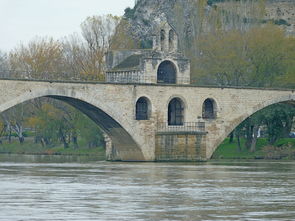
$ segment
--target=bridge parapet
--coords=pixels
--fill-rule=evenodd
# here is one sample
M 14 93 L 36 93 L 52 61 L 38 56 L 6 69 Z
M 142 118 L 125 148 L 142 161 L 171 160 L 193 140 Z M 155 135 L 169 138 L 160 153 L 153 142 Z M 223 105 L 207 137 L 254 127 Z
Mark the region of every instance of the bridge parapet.
M 65 72 L 57 72 L 53 73 L 51 72 L 33 73 L 26 71 L 16 71 L 6 70 L 4 71 L 0 71 L 0 79 L 5 80 L 21 80 L 32 81 L 55 82 L 76 83 L 74 82 L 81 83 L 99 83 L 120 84 L 175 84 L 173 83 L 164 83 L 166 82 L 170 82 L 170 78 L 165 78 L 160 81 L 154 76 L 150 76 L 144 75 L 142 71 L 135 70 L 106 72 L 103 79 L 102 75 L 78 74 L 73 74 Z M 190 78 L 184 77 L 178 77 L 176 83 L 180 85 L 190 85 Z
M 102 76 L 101 75 L 85 74 L 78 73 L 60 72 L 45 72 L 47 71 L 37 73 L 28 71 L 3 70 L 0 70 L 0 79 L 5 80 L 19 80 L 32 81 L 53 82 L 79 82 L 77 83 L 86 82 L 92 82 L 94 83 L 99 82 L 103 82 L 104 80 Z
M 106 72 L 106 77 L 105 79 L 107 83 L 154 83 L 155 79 L 152 77 L 143 75 L 143 72 L 138 70 L 128 70 L 124 71 L 112 71 Z
M 112 71 L 106 72 L 105 79 L 106 83 L 130 83 L 149 84 L 168 84 L 164 82 L 173 82 L 172 80 L 168 78 L 164 78 L 159 81 L 156 76 L 145 75 L 142 71 L 135 70 L 131 71 Z M 177 84 L 190 84 L 190 78 L 184 77 L 177 77 Z

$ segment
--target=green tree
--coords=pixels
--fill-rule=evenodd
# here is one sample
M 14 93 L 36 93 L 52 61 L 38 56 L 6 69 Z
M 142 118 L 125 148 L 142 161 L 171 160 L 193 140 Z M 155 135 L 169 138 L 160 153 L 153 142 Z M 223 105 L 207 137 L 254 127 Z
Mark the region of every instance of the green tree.
M 92 148 L 104 146 L 104 138 L 101 129 L 91 120 L 86 116 L 84 114 L 80 114 L 76 122 L 76 127 L 78 131 L 80 136 L 83 137 L 84 140 L 86 140 L 88 148 Z
M 259 111 L 248 118 L 235 129 L 235 135 L 238 140 L 238 150 L 241 150 L 240 136 L 246 137 L 245 147 L 251 152 L 256 152 L 256 145 L 258 134 L 259 129 L 262 129 L 265 133 L 267 137 L 268 143 L 271 145 L 275 144 L 280 138 L 284 138 L 288 137 L 293 127 L 295 118 L 295 109 L 293 105 L 286 103 L 282 103 L 278 104 L 274 104 Z
M 62 102 L 51 99 L 46 99 L 44 98 L 40 101 L 36 102 L 33 113 L 27 120 L 26 124 L 30 127 L 34 129 L 35 133 L 35 138 L 36 142 L 40 142 L 44 146 L 48 147 L 53 146 L 60 143 L 63 144 L 64 148 L 68 148 L 71 146 L 76 149 L 79 148 L 79 139 L 83 140 L 82 146 L 85 141 L 87 146 L 91 148 L 103 146 L 104 141 L 103 138 L 102 133 L 98 126 L 90 119 L 82 113 L 73 107 Z
M 295 43 L 293 38 L 285 36 L 284 31 L 277 27 L 272 25 L 267 25 L 261 28 L 253 28 L 246 32 L 242 32 L 234 30 L 223 32 L 225 31 L 207 34 L 200 38 L 199 45 L 201 53 L 197 63 L 199 67 L 197 74 L 199 83 L 233 86 L 245 86 L 272 87 L 282 85 L 279 80 L 287 78 L 293 80 L 294 66 L 295 54 L 294 56 L 295 47 Z
M 4 136 L 6 127 L 5 123 L 0 119 L 0 144 L 2 144 L 2 137 Z
M 251 70 L 248 74 L 247 84 L 250 86 L 256 86 L 261 87 L 265 86 L 269 87 L 273 87 L 278 85 L 276 79 L 282 76 L 287 74 L 288 68 L 288 63 L 285 62 L 289 59 L 290 52 L 295 50 L 295 44 L 291 45 L 287 36 L 286 38 L 284 31 L 278 27 L 272 25 L 268 25 L 262 28 L 254 28 L 246 33 L 247 51 L 247 58 L 249 61 L 251 66 Z
M 290 133 L 293 126 L 295 114 L 295 109 L 293 105 L 285 104 L 276 104 L 266 108 L 259 113 L 258 114 L 262 117 L 264 125 L 266 125 L 267 128 L 268 140 L 270 144 L 273 144 L 280 138 L 288 137 L 289 133 Z
M 199 75 L 205 84 L 209 84 L 234 86 L 239 86 L 244 84 L 248 74 L 251 69 L 249 61 L 247 59 L 247 48 L 245 42 L 244 37 L 242 33 L 238 31 L 221 32 L 222 31 L 211 34 L 206 35 L 199 39 L 199 44 L 201 53 L 197 63 L 199 64 Z
M 294 88 L 295 86 L 295 44 L 295 37 L 289 36 L 287 39 L 286 49 L 287 48 L 289 49 L 285 51 L 286 55 L 284 62 L 286 66 L 286 74 L 283 75 L 278 78 L 279 86 L 284 87 Z
M 128 30 L 129 30 L 131 26 L 129 22 L 124 18 L 122 19 L 121 19 L 115 30 L 115 32 L 111 40 L 110 44 L 110 48 L 111 50 L 126 49 L 135 49 L 139 48 L 140 45 L 139 42 L 132 38 L 130 34 L 129 36 Z

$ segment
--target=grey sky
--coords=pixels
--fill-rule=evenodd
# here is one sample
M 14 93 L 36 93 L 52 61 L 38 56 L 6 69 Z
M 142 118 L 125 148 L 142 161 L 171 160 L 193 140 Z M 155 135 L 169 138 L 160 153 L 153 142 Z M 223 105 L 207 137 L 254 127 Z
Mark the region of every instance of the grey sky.
M 88 16 L 109 14 L 122 15 L 126 7 L 134 7 L 134 0 L 0 0 L 0 50 L 5 51 L 11 50 L 21 42 L 25 43 L 37 36 L 51 36 L 58 39 L 73 33 L 76 32 L 80 33 L 80 24 Z

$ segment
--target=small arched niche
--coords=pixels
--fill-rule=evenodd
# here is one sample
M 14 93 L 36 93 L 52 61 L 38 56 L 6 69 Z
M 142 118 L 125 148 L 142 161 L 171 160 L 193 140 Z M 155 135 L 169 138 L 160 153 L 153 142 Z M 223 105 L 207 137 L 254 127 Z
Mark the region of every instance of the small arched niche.
M 157 73 L 157 83 L 172 84 L 176 84 L 176 68 L 174 64 L 170 61 L 164 61 L 159 65 Z
M 168 106 L 168 125 L 184 125 L 184 105 L 183 101 L 179 98 L 175 98 L 171 100 Z
M 150 118 L 151 109 L 151 105 L 149 99 L 145 97 L 142 97 L 138 99 L 136 103 L 136 120 L 149 120 Z
M 217 106 L 215 100 L 210 98 L 209 98 L 205 100 L 203 104 L 202 111 L 202 115 L 203 119 L 216 119 L 217 113 L 216 115 L 217 110 Z
M 165 49 L 165 43 L 166 35 L 165 30 L 162 29 L 160 32 L 161 47 L 161 51 L 164 51 Z
M 174 30 L 171 29 L 169 32 L 169 51 L 174 51 L 175 47 L 175 34 Z

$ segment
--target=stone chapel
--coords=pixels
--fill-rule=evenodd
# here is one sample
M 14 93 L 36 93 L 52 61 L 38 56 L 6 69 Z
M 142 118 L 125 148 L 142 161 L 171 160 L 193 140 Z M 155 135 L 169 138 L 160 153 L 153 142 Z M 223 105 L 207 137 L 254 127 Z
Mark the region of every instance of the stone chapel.
M 190 84 L 190 61 L 179 52 L 178 44 L 179 44 L 177 32 L 175 30 L 168 22 L 164 22 L 156 28 L 152 37 L 153 41 L 153 45 L 152 49 L 119 50 L 113 50 L 108 52 L 106 56 L 107 71 L 106 72 L 106 82 L 115 83 L 132 83 L 155 84 Z

